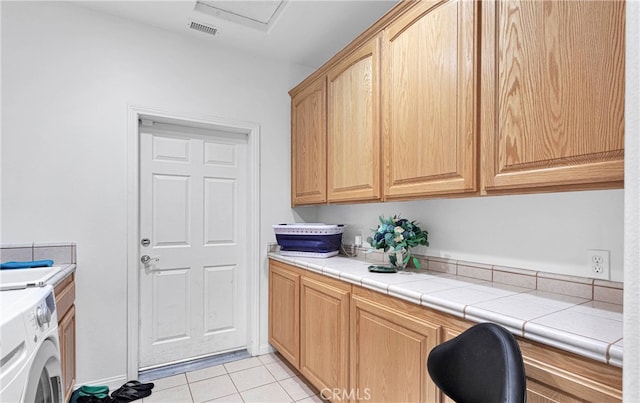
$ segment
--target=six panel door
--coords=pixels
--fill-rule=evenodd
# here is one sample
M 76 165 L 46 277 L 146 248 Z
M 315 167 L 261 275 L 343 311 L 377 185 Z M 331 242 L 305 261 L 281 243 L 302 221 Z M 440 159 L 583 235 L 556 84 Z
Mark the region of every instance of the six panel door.
M 154 122 L 152 126 L 141 126 L 140 163 L 140 236 L 150 240 L 149 246 L 139 246 L 140 255 L 148 255 L 159 260 L 140 265 L 140 348 L 139 366 L 145 368 L 246 348 L 247 340 L 247 318 L 246 309 L 247 283 L 246 279 L 247 263 L 246 205 L 247 201 L 247 135 L 164 124 Z

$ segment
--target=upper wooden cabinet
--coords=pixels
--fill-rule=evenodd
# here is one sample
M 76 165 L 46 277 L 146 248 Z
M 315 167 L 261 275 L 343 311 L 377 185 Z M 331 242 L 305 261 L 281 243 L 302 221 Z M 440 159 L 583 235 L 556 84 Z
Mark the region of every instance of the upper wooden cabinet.
M 575 188 L 621 187 L 623 178 L 624 124 L 625 3 L 621 1 L 483 1 L 482 41 L 482 158 L 483 186 L 487 192 L 535 189 L 564 190 Z
M 477 2 L 463 0 L 442 2 L 428 1 L 421 2 L 388 26 L 383 34 L 383 95 L 382 99 L 384 160 L 385 166 L 384 195 L 388 199 L 477 191 L 476 155 L 477 151 L 476 109 L 475 48 L 477 33 Z
M 379 87 L 379 38 L 375 37 L 342 60 L 328 72 L 327 80 L 328 92 L 327 156 L 328 164 L 327 185 L 329 202 L 335 202 L 361 200 L 377 200 L 381 199 L 380 160 Z
M 292 95 L 291 106 L 291 195 L 292 205 L 318 204 L 327 202 L 326 192 L 326 82 L 324 77 L 315 81 L 301 91 Z
M 623 187 L 624 169 L 625 2 L 621 0 L 602 1 L 580 0 L 529 1 L 511 0 L 471 1 L 467 0 L 404 0 L 289 93 L 292 97 L 292 205 L 455 196 L 616 188 Z

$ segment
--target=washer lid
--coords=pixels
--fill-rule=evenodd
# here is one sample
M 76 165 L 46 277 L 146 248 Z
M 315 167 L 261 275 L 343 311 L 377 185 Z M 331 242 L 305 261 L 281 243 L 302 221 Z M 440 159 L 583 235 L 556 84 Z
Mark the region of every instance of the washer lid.
M 0 270 L 0 291 L 22 289 L 29 287 L 43 287 L 49 279 L 62 270 L 62 267 L 42 267 L 40 268 L 18 269 Z

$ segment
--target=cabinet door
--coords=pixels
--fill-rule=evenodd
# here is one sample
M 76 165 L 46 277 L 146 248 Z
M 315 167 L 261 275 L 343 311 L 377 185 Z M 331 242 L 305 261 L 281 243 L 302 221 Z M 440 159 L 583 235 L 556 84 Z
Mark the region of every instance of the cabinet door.
M 442 2 L 428 1 L 421 2 L 385 29 L 383 40 L 383 113 L 383 146 L 385 158 L 384 195 L 388 199 L 459 193 L 477 190 L 477 132 L 475 122 L 476 109 L 475 50 L 477 2 L 463 0 Z
M 75 274 L 73 272 L 65 278 L 55 287 L 54 291 L 56 307 L 58 314 L 58 328 L 61 358 L 62 380 L 63 394 L 67 402 L 72 392 L 75 384 L 76 374 L 76 361 L 75 332 L 76 328 L 75 307 Z
M 550 190 L 566 190 L 573 188 L 621 187 L 623 179 L 624 119 L 625 1 L 513 1 L 483 2 L 482 67 L 483 186 L 487 192 L 514 189 L 546 188 Z
M 527 403 L 579 403 L 584 401 L 571 396 L 557 389 L 554 389 L 539 383 L 532 379 L 527 378 L 527 392 L 526 399 Z
M 76 379 L 75 358 L 75 342 L 76 326 L 75 305 L 72 305 L 64 316 L 59 322 L 59 336 L 61 360 L 62 378 L 65 401 L 68 401 L 74 387 Z
M 428 375 L 426 367 L 426 361 L 430 350 L 437 345 L 439 326 L 426 322 L 379 304 L 354 296 L 351 302 L 351 317 L 350 374 L 350 392 L 362 399 L 380 402 L 436 402 L 438 394 L 437 388 Z
M 326 94 L 325 79 L 321 78 L 311 84 L 299 93 L 292 97 L 291 114 L 291 175 L 292 205 L 319 204 L 327 202 L 326 193 Z
M 336 389 L 345 390 L 348 383 L 349 312 L 349 291 L 339 289 L 303 276 L 301 283 L 300 366 L 300 372 L 320 390 L 327 389 Z
M 299 332 L 300 302 L 299 298 L 300 288 L 300 276 L 297 274 L 286 269 L 278 263 L 271 262 L 270 266 L 269 285 L 269 342 L 275 348 L 293 365 L 297 368 L 299 367 Z
M 529 340 L 518 337 L 518 341 L 523 357 L 527 380 L 527 402 L 618 402 L 622 401 L 622 369 L 617 367 L 599 362 Z
M 328 74 L 327 157 L 328 161 L 327 172 L 328 200 L 331 202 L 380 199 L 380 143 L 379 120 L 379 38 L 377 37 L 361 47 L 330 70 Z

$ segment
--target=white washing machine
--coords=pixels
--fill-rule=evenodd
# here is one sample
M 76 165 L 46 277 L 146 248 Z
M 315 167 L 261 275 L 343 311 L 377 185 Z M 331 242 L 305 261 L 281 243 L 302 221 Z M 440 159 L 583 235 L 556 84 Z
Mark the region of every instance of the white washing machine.
M 21 289 L 0 291 L 0 403 L 62 403 L 63 401 L 57 314 L 52 286 L 47 285 L 40 287 L 29 287 Z

